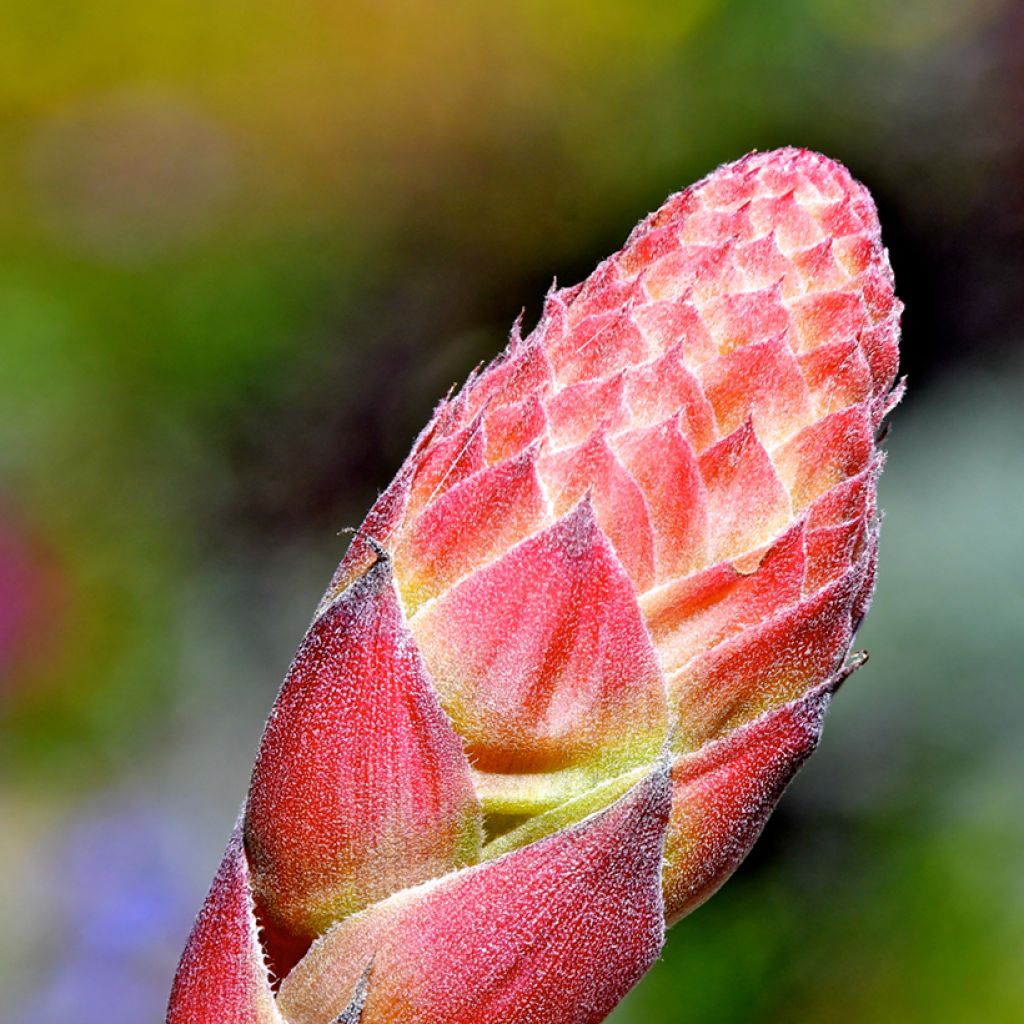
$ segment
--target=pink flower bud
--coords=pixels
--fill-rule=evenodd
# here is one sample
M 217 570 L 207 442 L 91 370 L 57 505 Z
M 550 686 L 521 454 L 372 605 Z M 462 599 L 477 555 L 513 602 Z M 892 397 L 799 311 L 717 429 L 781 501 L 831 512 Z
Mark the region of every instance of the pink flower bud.
M 743 859 L 789 781 L 817 744 L 831 694 L 858 662 L 846 662 L 873 588 L 878 532 L 874 485 L 883 460 L 874 438 L 902 389 L 895 387 L 899 310 L 872 200 L 840 165 L 804 150 L 749 155 L 671 198 L 580 286 L 549 292 L 539 325 L 525 340 L 516 328 L 506 352 L 443 403 L 352 542 L 285 681 L 264 734 L 243 818 L 181 962 L 168 1016 L 170 1024 L 249 1022 L 400 1024 L 598 1024 L 659 955 L 665 927 L 711 895 Z

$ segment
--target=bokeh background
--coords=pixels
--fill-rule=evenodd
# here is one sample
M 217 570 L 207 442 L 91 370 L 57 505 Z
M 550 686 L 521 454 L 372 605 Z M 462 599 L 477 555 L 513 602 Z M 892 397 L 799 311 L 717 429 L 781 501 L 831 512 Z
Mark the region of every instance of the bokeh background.
M 265 713 L 351 527 L 390 478 L 436 398 L 498 348 L 523 303 L 529 323 L 552 276 L 571 284 L 620 244 L 635 221 L 672 191 L 750 149 L 800 143 L 841 158 L 876 193 L 906 313 L 904 366 L 911 387 L 890 435 L 879 595 L 861 641 L 873 658 L 837 699 L 822 748 L 788 794 L 753 855 L 725 890 L 672 932 L 662 962 L 612 1017 L 616 1024 L 995 1023 L 1024 1021 L 1024 584 L 1024 13 L 1014 0 L 733 0 L 436 2 L 432 0 L 95 0 L 54 3 L 8 0 L 0 14 L 0 952 L 0 1020 L 13 1024 L 159 1022 L 174 965 L 243 795 Z

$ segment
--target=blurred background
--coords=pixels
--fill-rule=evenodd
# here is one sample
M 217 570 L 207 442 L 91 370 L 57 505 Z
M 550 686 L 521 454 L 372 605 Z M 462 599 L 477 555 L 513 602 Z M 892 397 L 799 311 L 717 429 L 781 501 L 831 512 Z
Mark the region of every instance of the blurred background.
M 790 791 L 748 863 L 714 900 L 672 931 L 662 962 L 612 1017 L 615 1024 L 1024 1021 L 1024 641 L 1024 11 L 1011 0 L 697 0 L 437 3 L 432 0 L 173 0 L 46 3 L 9 0 L 0 14 L 0 983 L 4 1024 L 159 1022 L 174 965 L 243 796 L 265 714 L 351 527 L 390 478 L 437 397 L 498 348 L 523 304 L 532 323 L 549 280 L 578 281 L 669 193 L 749 149 L 799 143 L 842 159 L 876 194 L 906 313 L 904 366 L 911 387 L 889 438 L 880 588 L 861 641 L 873 657 L 837 699 L 823 746 Z

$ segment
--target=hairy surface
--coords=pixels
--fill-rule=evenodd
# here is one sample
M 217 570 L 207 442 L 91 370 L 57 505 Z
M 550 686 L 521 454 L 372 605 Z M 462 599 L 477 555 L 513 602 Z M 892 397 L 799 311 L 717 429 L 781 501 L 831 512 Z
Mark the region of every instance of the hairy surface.
M 844 168 L 820 155 L 793 149 L 746 156 L 666 201 L 581 285 L 549 292 L 540 322 L 526 339 L 515 329 L 506 352 L 443 403 L 351 543 L 281 690 L 261 745 L 243 818 L 183 958 L 167 1019 L 172 1023 L 251 1022 L 399 1024 L 598 1023 L 656 959 L 667 926 L 711 895 L 743 859 L 789 781 L 817 744 L 831 694 L 854 666 L 848 652 L 873 590 L 878 538 L 875 485 L 883 461 L 875 440 L 896 400 L 899 305 L 871 198 Z

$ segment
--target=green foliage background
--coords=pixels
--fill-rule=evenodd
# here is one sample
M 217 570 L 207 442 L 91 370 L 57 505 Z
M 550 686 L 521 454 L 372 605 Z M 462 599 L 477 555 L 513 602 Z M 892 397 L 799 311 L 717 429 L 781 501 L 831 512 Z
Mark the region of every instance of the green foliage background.
M 721 895 L 673 931 L 663 960 L 612 1019 L 626 1022 L 1008 1022 L 1024 1019 L 1024 830 L 1024 693 L 1020 680 L 1024 483 L 1021 329 L 1024 237 L 1024 21 L 1016 4 L 965 0 L 677 0 L 673 3 L 248 0 L 9 2 L 0 15 L 0 538 L 14 554 L 0 641 L 0 976 L 13 1020 L 66 1021 L 53 976 L 82 892 L 66 867 L 81 820 L 123 802 L 171 824 L 186 853 L 171 858 L 181 885 L 165 929 L 146 933 L 112 982 L 79 982 L 75 1019 L 116 1024 L 119 1004 L 157 1020 L 176 956 L 243 794 L 263 718 L 345 537 L 394 470 L 437 396 L 498 348 L 522 304 L 534 319 L 549 280 L 576 281 L 668 193 L 752 148 L 803 144 L 842 159 L 877 195 L 903 299 L 909 397 L 896 416 L 881 500 L 886 511 L 879 595 L 860 642 L 873 656 L 837 699 L 823 746 L 788 795 L 753 856 Z M 142 825 L 134 836 L 144 876 L 151 842 Z

